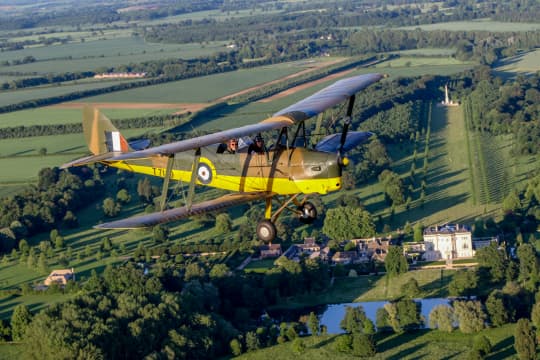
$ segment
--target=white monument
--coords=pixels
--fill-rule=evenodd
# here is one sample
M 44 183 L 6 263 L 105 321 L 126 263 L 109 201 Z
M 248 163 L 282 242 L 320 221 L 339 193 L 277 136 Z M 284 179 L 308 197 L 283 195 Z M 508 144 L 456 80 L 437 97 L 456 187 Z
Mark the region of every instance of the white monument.
M 449 86 L 445 85 L 445 99 L 438 105 L 441 106 L 459 106 L 459 102 L 455 102 L 451 100 L 450 100 L 449 96 L 448 87 Z

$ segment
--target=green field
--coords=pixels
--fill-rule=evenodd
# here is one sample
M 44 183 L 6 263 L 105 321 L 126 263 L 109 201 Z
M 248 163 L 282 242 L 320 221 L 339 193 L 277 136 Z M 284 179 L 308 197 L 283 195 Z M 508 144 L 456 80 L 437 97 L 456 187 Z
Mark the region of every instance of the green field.
M 28 88 L 2 92 L 0 94 L 0 106 L 4 106 L 12 104 L 17 104 L 26 101 L 30 101 L 40 99 L 44 99 L 64 95 L 68 95 L 75 92 L 106 88 L 113 86 L 116 84 L 126 83 L 139 81 L 141 80 L 112 80 L 114 81 L 92 82 L 84 81 L 67 83 L 65 84 Z
M 427 31 L 445 30 L 454 31 L 480 31 L 503 32 L 532 31 L 540 29 L 540 24 L 536 23 L 508 22 L 493 21 L 489 19 L 480 19 L 482 20 L 466 21 L 458 21 L 421 25 L 401 27 L 397 28 L 403 30 L 414 30 L 418 28 Z
M 415 56 L 451 56 L 455 53 L 455 49 L 449 48 L 423 48 L 419 49 L 413 49 L 394 52 L 403 56 L 411 55 Z
M 377 343 L 377 354 L 369 359 L 424 359 L 428 360 L 451 359 L 469 359 L 469 351 L 471 350 L 474 336 L 457 331 L 446 333 L 437 331 L 424 330 L 410 333 L 383 335 L 378 335 L 376 339 Z M 357 359 L 357 357 L 341 353 L 335 350 L 334 345 L 337 335 L 327 335 L 323 336 L 310 336 L 302 338 L 307 348 L 300 354 L 293 352 L 290 342 L 241 355 L 237 359 L 247 360 L 270 359 L 289 359 L 293 360 L 300 359 L 312 360 L 343 359 Z M 487 329 L 481 332 L 489 339 L 492 346 L 492 351 L 488 358 L 494 360 L 513 358 L 516 354 L 513 345 L 514 341 L 513 334 L 515 325 L 511 324 L 499 328 Z
M 41 136 L 18 139 L 8 139 L 0 140 L 0 166 L 5 170 L 0 173 L 0 183 L 9 183 L 18 182 L 22 183 L 36 181 L 39 170 L 45 167 L 54 167 L 75 159 L 76 158 L 85 156 L 88 152 L 82 133 L 80 134 L 74 134 L 50 136 Z M 143 134 L 152 131 L 157 131 L 157 128 L 147 128 L 145 129 L 130 129 L 122 132 L 126 137 L 130 137 Z M 38 152 L 43 147 L 47 149 L 47 155 L 39 157 Z
M 230 72 L 216 74 L 151 86 L 128 90 L 86 98 L 85 102 L 153 102 L 164 103 L 171 102 L 175 103 L 192 102 L 208 102 L 227 95 L 299 72 L 314 65 L 309 62 L 292 62 L 246 69 Z
M 93 70 L 149 61 L 171 58 L 191 59 L 227 51 L 226 42 L 218 42 L 179 44 L 150 43 L 139 37 L 122 34 L 114 34 L 107 37 L 102 37 L 98 40 L 83 42 L 77 42 L 47 46 L 31 47 L 19 50 L 6 52 L 0 52 L 0 62 L 5 61 L 21 60 L 27 56 L 33 56 L 38 61 L 30 63 L 14 66 L 6 66 L 0 67 L 2 72 L 9 71 L 42 74 L 86 71 Z
M 355 278 L 345 277 L 341 278 L 337 278 L 331 288 L 322 293 L 296 297 L 280 303 L 279 308 L 302 308 L 315 305 L 369 301 L 378 301 L 396 299 L 402 296 L 401 289 L 402 285 L 412 278 L 416 279 L 422 292 L 418 297 L 423 298 L 448 297 L 448 283 L 452 280 L 455 270 L 428 269 L 430 270 L 420 270 L 410 271 L 395 278 L 390 281 L 384 275 L 374 276 L 359 276 Z
M 13 112 L 0 114 L 0 129 L 6 127 L 28 126 L 39 125 L 68 124 L 82 123 L 82 109 L 75 109 L 52 106 L 43 107 Z M 181 110 L 180 104 L 177 109 L 119 109 L 103 108 L 99 110 L 111 119 L 121 119 L 153 116 L 169 114 L 174 111 Z
M 495 66 L 493 70 L 494 74 L 505 79 L 513 78 L 517 75 L 525 75 L 537 74 L 540 70 L 540 49 L 537 50 L 525 52 L 519 54 L 499 61 Z

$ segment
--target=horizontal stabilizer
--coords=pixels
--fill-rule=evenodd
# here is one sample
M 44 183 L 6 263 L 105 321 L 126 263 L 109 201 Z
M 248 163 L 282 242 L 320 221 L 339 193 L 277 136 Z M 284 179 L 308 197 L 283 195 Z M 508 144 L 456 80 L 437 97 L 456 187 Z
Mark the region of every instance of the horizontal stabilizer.
M 116 155 L 116 153 L 112 152 L 107 152 L 109 153 L 104 153 L 102 154 L 89 156 L 72 161 L 68 163 L 66 163 L 60 166 L 61 169 L 65 169 L 70 167 L 87 165 L 102 161 L 108 160 Z
M 316 144 L 315 148 L 317 151 L 328 152 L 332 153 L 337 152 L 340 147 L 340 143 L 342 134 L 337 133 L 324 137 L 320 142 Z M 373 135 L 371 132 L 359 132 L 349 131 L 347 134 L 344 146 L 343 147 L 343 151 L 348 151 L 365 142 Z
M 228 194 L 215 199 L 194 204 L 189 208 L 185 206 L 168 210 L 133 217 L 111 222 L 96 225 L 95 228 L 100 229 L 133 229 L 149 227 L 164 223 L 175 221 L 197 215 L 219 210 L 253 201 L 267 198 L 272 196 L 272 193 L 262 192 L 257 192 L 253 193 L 246 193 Z
M 138 151 L 139 150 L 143 150 L 147 148 L 150 144 L 150 140 L 148 139 L 138 139 L 140 140 L 135 140 L 131 141 L 128 143 L 130 147 L 134 150 Z

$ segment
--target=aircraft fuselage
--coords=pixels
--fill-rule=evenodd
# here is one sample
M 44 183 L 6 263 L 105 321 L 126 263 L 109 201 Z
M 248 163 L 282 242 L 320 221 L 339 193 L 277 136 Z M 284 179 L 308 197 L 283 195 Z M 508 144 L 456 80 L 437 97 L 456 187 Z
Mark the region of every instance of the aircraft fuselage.
M 249 154 L 245 151 L 234 154 L 216 153 L 217 146 L 209 146 L 201 149 L 201 153 L 197 166 L 197 184 L 238 192 L 258 192 L 262 191 L 285 195 L 302 193 L 306 194 L 315 193 L 324 194 L 341 189 L 341 171 L 335 154 L 315 151 L 303 148 L 284 148 L 273 150 L 260 154 L 255 153 Z M 120 161 L 105 161 L 107 165 L 134 172 L 160 177 L 166 177 L 168 156 L 154 156 L 149 158 L 143 159 Z M 194 152 L 182 152 L 174 154 L 174 160 L 170 178 L 177 181 L 190 182 L 192 177 L 192 171 L 196 156 Z

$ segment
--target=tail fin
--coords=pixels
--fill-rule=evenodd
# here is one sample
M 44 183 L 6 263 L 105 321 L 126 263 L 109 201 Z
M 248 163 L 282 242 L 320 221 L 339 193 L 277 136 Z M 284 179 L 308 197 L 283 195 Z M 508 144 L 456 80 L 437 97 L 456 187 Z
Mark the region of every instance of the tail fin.
M 83 110 L 83 132 L 89 149 L 94 155 L 98 155 L 111 152 L 128 152 L 132 150 L 128 143 L 111 121 L 96 108 L 91 106 L 86 106 Z

